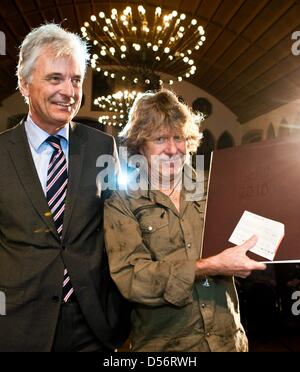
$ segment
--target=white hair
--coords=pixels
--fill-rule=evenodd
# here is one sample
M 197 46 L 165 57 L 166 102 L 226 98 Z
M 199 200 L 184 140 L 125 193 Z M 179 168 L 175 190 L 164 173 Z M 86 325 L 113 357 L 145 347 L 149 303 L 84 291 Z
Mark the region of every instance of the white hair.
M 35 64 L 36 60 L 41 53 L 44 47 L 49 46 L 53 52 L 55 57 L 66 56 L 72 56 L 79 62 L 83 76 L 86 71 L 87 62 L 89 57 L 87 44 L 76 34 L 67 31 L 58 25 L 54 24 L 46 24 L 32 30 L 26 37 L 20 47 L 19 60 L 16 74 L 18 78 L 18 86 L 20 90 L 22 80 L 29 82 L 31 78 L 31 74 Z

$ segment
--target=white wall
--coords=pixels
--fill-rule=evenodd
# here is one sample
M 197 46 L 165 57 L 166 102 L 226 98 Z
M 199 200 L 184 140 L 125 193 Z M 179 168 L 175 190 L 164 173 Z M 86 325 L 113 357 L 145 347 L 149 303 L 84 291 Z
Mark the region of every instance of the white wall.
M 287 135 L 295 133 L 300 133 L 300 99 L 299 99 L 288 104 L 282 106 L 266 114 L 260 116 L 246 123 L 241 126 L 242 132 L 242 136 L 254 130 L 262 130 L 262 139 L 267 139 L 268 127 L 272 124 L 275 131 L 275 136 L 278 137 L 283 135 Z
M 186 81 L 181 83 L 177 82 L 170 86 L 166 86 L 174 91 L 178 94 L 184 97 L 184 98 L 190 106 L 194 100 L 199 97 L 203 97 L 208 99 L 212 103 L 213 107 L 213 112 L 211 116 L 203 122 L 203 129 L 208 128 L 213 135 L 216 143 L 222 133 L 227 130 L 231 134 L 234 139 L 235 145 L 240 144 L 241 138 L 241 128 L 236 116 L 233 112 L 217 99 L 198 87 Z

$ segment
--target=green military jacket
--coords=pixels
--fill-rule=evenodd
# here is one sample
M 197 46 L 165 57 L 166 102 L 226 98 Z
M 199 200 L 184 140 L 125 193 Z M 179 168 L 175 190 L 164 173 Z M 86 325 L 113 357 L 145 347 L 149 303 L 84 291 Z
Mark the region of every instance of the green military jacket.
M 195 262 L 200 256 L 205 204 L 206 199 L 187 201 L 185 191 L 181 191 L 181 201 L 179 213 L 168 196 L 158 191 L 115 191 L 106 202 L 104 213 L 104 227 L 107 253 L 112 277 L 124 297 L 133 303 L 131 345 L 132 351 L 247 351 L 248 347 L 247 339 L 240 321 L 237 294 L 232 277 L 212 277 L 207 280 L 195 281 Z

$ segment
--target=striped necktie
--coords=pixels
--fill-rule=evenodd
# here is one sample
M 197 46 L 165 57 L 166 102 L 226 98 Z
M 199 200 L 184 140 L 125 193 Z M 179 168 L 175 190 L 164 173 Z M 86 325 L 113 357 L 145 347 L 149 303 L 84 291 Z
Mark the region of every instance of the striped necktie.
M 49 163 L 47 175 L 46 194 L 48 204 L 53 216 L 54 223 L 60 238 L 62 238 L 63 222 L 65 207 L 65 202 L 67 190 L 68 177 L 67 164 L 66 158 L 62 149 L 59 137 L 51 136 L 46 140 L 54 149 Z M 74 291 L 66 268 L 65 267 L 64 274 L 62 296 L 64 302 L 67 302 L 70 298 Z

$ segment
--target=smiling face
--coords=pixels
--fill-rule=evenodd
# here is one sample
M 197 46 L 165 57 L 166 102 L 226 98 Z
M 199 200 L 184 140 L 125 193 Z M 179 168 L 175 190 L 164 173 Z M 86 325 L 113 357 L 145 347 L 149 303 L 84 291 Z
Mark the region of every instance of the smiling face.
M 72 56 L 63 56 L 55 58 L 54 54 L 49 47 L 44 47 L 36 61 L 32 72 L 30 81 L 22 81 L 21 86 L 22 95 L 29 98 L 29 113 L 36 124 L 50 134 L 53 134 L 70 122 L 77 113 L 80 107 L 82 95 L 82 86 L 83 76 L 79 65 Z
M 181 136 L 168 129 L 162 129 L 153 140 L 147 140 L 140 149 L 141 154 L 146 157 L 148 164 L 149 171 L 154 168 L 160 177 L 170 177 L 170 181 L 172 182 L 176 176 L 180 175 L 185 160 L 186 152 L 186 140 Z

